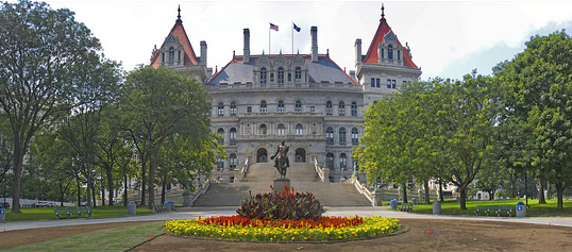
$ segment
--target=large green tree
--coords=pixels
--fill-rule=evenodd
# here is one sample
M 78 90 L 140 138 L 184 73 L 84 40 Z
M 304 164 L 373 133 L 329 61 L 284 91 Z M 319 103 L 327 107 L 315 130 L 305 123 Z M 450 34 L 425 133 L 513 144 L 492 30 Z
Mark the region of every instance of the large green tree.
M 0 107 L 9 119 L 13 141 L 14 163 L 14 175 L 12 212 L 20 214 L 20 196 L 21 178 L 24 161 L 24 157 L 28 152 L 30 143 L 40 127 L 49 121 L 54 115 L 64 111 L 69 111 L 70 104 L 81 105 L 71 102 L 77 95 L 72 84 L 66 81 L 70 73 L 69 66 L 74 65 L 92 52 L 100 50 L 100 42 L 92 36 L 91 31 L 83 24 L 75 21 L 73 12 L 67 9 L 52 10 L 46 3 L 26 1 L 20 1 L 16 3 L 3 2 L 0 9 Z
M 209 121 L 207 116 L 209 95 L 201 84 L 193 78 L 179 75 L 164 67 L 154 68 L 149 66 L 132 71 L 127 77 L 125 90 L 121 103 L 121 112 L 124 117 L 126 128 L 131 134 L 134 143 L 141 159 L 142 171 L 149 169 L 148 180 L 149 207 L 152 208 L 155 197 L 154 191 L 156 170 L 161 153 L 168 138 L 179 134 L 183 134 L 190 139 L 201 142 L 202 136 L 208 134 Z

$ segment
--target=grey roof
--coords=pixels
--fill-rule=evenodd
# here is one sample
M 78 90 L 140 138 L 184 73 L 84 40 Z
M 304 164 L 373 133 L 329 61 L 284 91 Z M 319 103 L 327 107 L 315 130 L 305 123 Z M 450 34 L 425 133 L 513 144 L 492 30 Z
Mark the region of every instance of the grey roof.
M 243 56 L 237 56 L 217 73 L 208 83 L 209 85 L 254 83 L 254 72 L 255 68 L 268 67 L 272 66 L 275 69 L 281 66 L 285 67 L 302 67 L 302 69 L 307 69 L 310 83 L 333 83 L 356 84 L 336 63 L 331 60 L 327 54 L 319 55 L 318 62 L 312 62 L 311 55 L 285 55 L 280 54 L 276 55 L 251 55 L 249 64 L 243 63 Z

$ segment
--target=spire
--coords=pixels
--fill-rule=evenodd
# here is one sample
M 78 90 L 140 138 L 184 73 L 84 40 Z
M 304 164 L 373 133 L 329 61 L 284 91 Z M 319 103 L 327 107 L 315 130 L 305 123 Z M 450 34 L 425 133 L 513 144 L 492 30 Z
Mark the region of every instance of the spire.
M 182 22 L 180 13 L 181 13 L 180 5 L 179 3 L 178 9 L 177 22 Z
M 382 11 L 381 17 L 380 21 L 384 21 L 385 19 L 384 8 L 384 4 L 382 3 L 381 11 Z

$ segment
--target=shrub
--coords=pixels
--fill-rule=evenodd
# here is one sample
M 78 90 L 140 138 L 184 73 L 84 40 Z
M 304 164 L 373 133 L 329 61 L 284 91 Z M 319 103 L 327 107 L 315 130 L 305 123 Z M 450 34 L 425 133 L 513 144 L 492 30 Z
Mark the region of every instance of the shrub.
M 286 185 L 286 192 L 279 194 L 273 192 L 262 194 L 258 194 L 253 197 L 250 191 L 250 199 L 246 199 L 237 211 L 238 215 L 245 218 L 258 219 L 288 219 L 292 220 L 309 219 L 313 219 L 314 220 L 320 217 L 324 210 L 320 203 L 312 193 L 306 192 L 301 193 L 295 192 L 293 188 L 288 188 Z

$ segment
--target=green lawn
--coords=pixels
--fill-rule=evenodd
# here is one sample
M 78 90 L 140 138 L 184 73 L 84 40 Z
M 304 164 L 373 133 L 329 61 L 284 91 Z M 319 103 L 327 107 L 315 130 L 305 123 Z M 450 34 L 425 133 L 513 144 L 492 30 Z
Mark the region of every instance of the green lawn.
M 12 213 L 10 209 L 7 209 L 6 214 L 6 221 L 24 221 L 47 220 L 56 220 L 56 217 L 53 208 L 33 208 L 31 209 L 21 209 L 21 214 Z M 115 217 L 128 216 L 127 212 L 127 208 L 123 206 L 99 206 L 92 209 L 92 218 Z M 148 209 L 144 206 L 137 206 L 137 215 L 146 215 L 154 213 L 152 210 Z M 72 218 L 77 218 L 77 214 L 76 216 L 72 216 Z
M 474 215 L 474 211 L 477 205 L 515 205 L 519 202 L 527 203 L 523 200 L 469 200 L 466 202 L 467 210 L 461 210 L 459 204 L 456 200 L 447 200 L 441 203 L 442 215 Z M 527 217 L 572 217 L 572 201 L 564 201 L 564 211 L 560 212 L 556 211 L 557 204 L 556 200 L 547 200 L 547 204 L 538 204 L 538 200 L 529 200 L 528 204 L 530 208 L 527 211 Z M 432 204 L 425 204 L 421 205 L 415 205 L 413 208 L 413 213 L 432 214 Z
M 16 251 L 124 251 L 164 233 L 163 228 L 164 222 L 155 222 L 145 224 L 129 226 L 107 229 L 70 236 L 48 241 L 19 247 L 11 250 Z

